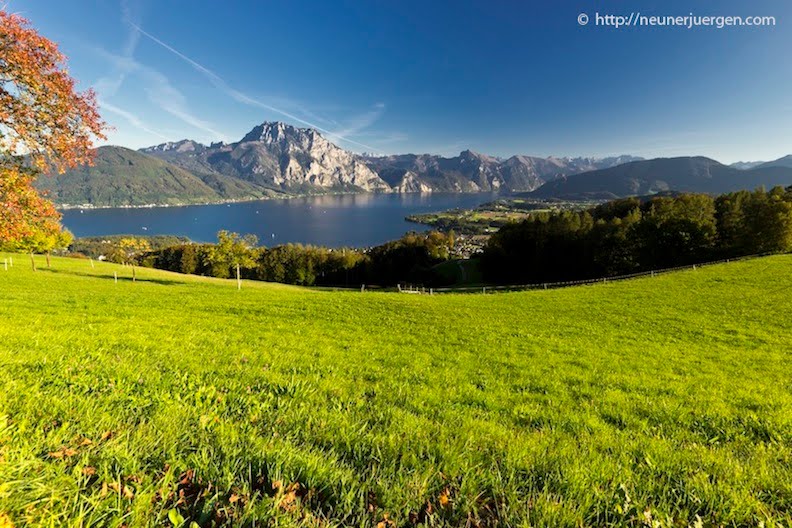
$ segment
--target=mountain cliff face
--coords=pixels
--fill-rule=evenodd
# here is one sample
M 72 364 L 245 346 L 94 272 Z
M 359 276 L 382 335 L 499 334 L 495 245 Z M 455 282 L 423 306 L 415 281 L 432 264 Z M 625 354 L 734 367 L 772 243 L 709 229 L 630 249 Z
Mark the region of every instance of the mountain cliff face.
M 466 150 L 458 156 L 450 158 L 427 154 L 421 155 L 408 154 L 379 157 L 364 157 L 366 163 L 396 191 L 409 192 L 418 185 L 437 191 L 453 192 L 510 191 L 532 191 L 546 182 L 561 176 L 608 167 L 640 159 L 628 156 L 599 159 L 587 158 L 544 158 L 516 155 L 505 160 Z
M 188 140 L 145 148 L 142 152 L 168 161 L 190 171 L 204 173 L 214 173 L 229 176 L 266 188 L 289 192 L 302 192 L 343 191 L 386 192 L 392 189 L 357 156 L 334 145 L 313 129 L 303 129 L 277 122 L 268 122 L 257 126 L 236 143 L 229 144 L 217 143 L 207 147 Z

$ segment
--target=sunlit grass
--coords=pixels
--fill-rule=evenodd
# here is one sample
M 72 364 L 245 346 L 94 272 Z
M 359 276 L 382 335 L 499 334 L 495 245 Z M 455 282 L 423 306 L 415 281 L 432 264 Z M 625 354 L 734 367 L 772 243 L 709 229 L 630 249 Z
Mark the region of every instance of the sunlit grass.
M 596 526 L 650 523 L 742 526 L 792 524 L 792 256 L 778 256 L 614 284 L 557 290 L 489 295 L 420 295 L 319 291 L 247 281 L 239 292 L 234 282 L 139 269 L 133 284 L 130 267 L 53 257 L 51 270 L 40 257 L 34 274 L 27 256 L 14 255 L 14 266 L 5 272 L 0 257 L 0 527 L 4 517 L 18 526 L 140 526 L 184 523 L 244 525 L 407 525 L 418 522 L 454 525 Z

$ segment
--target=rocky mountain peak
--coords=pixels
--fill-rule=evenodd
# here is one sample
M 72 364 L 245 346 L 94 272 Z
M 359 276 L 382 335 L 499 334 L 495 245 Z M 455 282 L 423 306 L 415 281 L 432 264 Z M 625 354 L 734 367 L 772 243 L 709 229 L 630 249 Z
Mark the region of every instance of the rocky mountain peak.
M 261 142 L 269 144 L 274 144 L 289 141 L 296 141 L 300 143 L 314 140 L 317 136 L 321 137 L 314 129 L 306 128 L 300 128 L 281 122 L 264 122 L 254 128 L 243 137 L 240 143 L 253 142 Z
M 488 162 L 495 162 L 499 161 L 496 158 L 480 153 L 467 149 L 460 153 L 459 157 L 463 160 L 469 161 Z
M 158 145 L 141 149 L 142 152 L 147 153 L 154 153 L 177 152 L 181 153 L 196 152 L 200 152 L 206 149 L 206 146 L 193 140 L 186 139 L 178 141 L 163 143 Z

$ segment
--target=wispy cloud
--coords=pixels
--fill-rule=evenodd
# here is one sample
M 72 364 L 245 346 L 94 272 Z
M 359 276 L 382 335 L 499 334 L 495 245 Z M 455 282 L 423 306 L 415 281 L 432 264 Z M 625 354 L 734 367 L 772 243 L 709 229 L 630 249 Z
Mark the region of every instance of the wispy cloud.
M 95 49 L 98 53 L 112 64 L 112 71 L 106 76 L 99 79 L 94 86 L 99 96 L 102 107 L 122 117 L 138 129 L 164 139 L 169 139 L 148 125 L 138 116 L 109 102 L 109 99 L 115 96 L 130 75 L 140 76 L 144 83 L 144 90 L 149 100 L 163 110 L 189 125 L 206 133 L 212 140 L 219 139 L 228 140 L 227 136 L 219 132 L 208 122 L 199 118 L 191 112 L 183 95 L 164 74 L 137 61 L 134 57 L 140 39 L 141 33 L 137 30 L 139 18 L 137 11 L 133 9 L 127 1 L 122 1 L 121 6 L 124 21 L 130 26 L 126 41 L 123 46 L 121 56 L 102 49 Z
M 333 133 L 338 137 L 343 137 L 352 136 L 358 134 L 362 131 L 367 129 L 382 116 L 385 110 L 385 103 L 376 103 L 372 109 L 349 120 L 342 129 L 338 129 Z
M 139 129 L 147 133 L 167 141 L 170 139 L 145 125 L 139 117 L 134 114 L 112 104 L 100 98 L 98 101 L 100 108 L 107 110 L 120 116 Z
M 228 136 L 218 131 L 208 122 L 194 115 L 188 107 L 186 99 L 180 91 L 172 85 L 168 77 L 156 70 L 139 62 L 132 57 L 117 55 L 102 49 L 96 49 L 98 53 L 114 65 L 116 71 L 124 73 L 122 79 L 131 74 L 140 76 L 145 86 L 144 90 L 149 100 L 163 110 L 191 126 L 204 132 L 212 139 L 220 139 L 227 140 Z M 102 95 L 106 94 L 103 89 L 112 88 L 117 85 L 105 83 L 97 82 L 97 91 Z M 110 95 L 116 93 L 110 90 Z
M 133 68 L 131 61 L 140 39 L 140 34 L 136 31 L 129 31 L 122 49 L 123 58 L 130 60 L 120 61 L 113 61 L 113 67 L 112 72 L 96 81 L 93 86 L 99 96 L 98 102 L 101 108 L 111 112 L 121 117 L 140 130 L 147 133 L 163 139 L 167 138 L 147 125 L 135 114 L 110 103 L 107 99 L 116 95 Z M 136 15 L 125 0 L 121 4 L 124 20 L 135 20 Z
M 267 95 L 256 94 L 254 98 L 269 105 L 300 116 L 309 121 L 320 124 L 326 128 L 330 129 L 341 126 L 337 120 L 326 114 L 329 112 L 340 112 L 339 107 L 325 105 L 318 107 L 312 104 L 312 108 L 308 108 L 308 105 L 291 97 L 287 97 L 267 94 Z
M 320 126 L 315 123 L 299 117 L 293 113 L 246 94 L 232 87 L 222 78 L 212 71 L 153 35 L 147 32 L 132 20 L 127 20 L 129 24 L 143 35 L 188 63 L 197 71 L 202 74 L 217 88 L 236 101 L 247 105 L 264 109 L 278 114 L 297 122 L 315 129 L 329 136 L 348 143 L 362 147 L 370 151 L 377 151 L 378 149 L 347 137 L 343 133 L 349 130 L 360 130 L 360 127 L 351 126 L 346 129 L 341 130 L 342 134 L 332 131 Z M 380 115 L 384 109 L 384 105 L 380 108 L 366 114 L 370 116 L 375 112 L 379 112 L 376 117 Z M 363 124 L 364 119 L 358 121 Z

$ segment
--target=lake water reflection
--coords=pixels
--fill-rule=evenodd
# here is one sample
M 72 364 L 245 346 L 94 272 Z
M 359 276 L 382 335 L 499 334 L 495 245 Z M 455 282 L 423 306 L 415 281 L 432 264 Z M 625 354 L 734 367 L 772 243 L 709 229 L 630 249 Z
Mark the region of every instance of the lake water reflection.
M 245 234 L 251 233 L 257 235 L 261 244 L 269 246 L 291 242 L 331 246 L 370 246 L 394 239 L 411 230 L 422 231 L 428 227 L 404 221 L 406 215 L 456 208 L 469 208 L 495 199 L 496 195 L 488 193 L 473 194 L 431 193 L 427 194 L 365 194 L 322 196 L 216 205 L 131 209 L 68 210 L 64 212 L 63 223 L 78 237 L 118 234 L 150 235 L 161 234 L 181 235 L 200 242 L 215 240 L 217 231 L 224 229 Z

